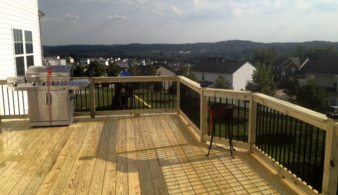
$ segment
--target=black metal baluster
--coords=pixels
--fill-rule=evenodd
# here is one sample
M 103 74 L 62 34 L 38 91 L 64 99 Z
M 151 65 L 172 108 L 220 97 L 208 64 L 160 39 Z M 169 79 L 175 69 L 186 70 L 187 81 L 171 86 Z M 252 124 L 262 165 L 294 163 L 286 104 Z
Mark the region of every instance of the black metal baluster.
M 1 85 L 2 91 L 3 105 L 4 116 L 5 115 L 6 115 L 5 105 L 4 94 L 3 89 L 3 85 Z
M 76 103 L 75 110 L 78 111 L 79 111 L 78 108 L 78 95 L 77 90 L 74 90 L 75 102 Z
M 239 128 L 240 118 L 239 120 L 240 112 L 240 101 L 238 98 L 237 102 L 238 100 L 238 106 L 237 110 L 238 108 L 237 122 L 237 141 L 239 141 Z
M 279 119 L 280 113 L 281 112 L 277 111 L 277 122 L 276 126 L 277 124 L 276 130 L 276 134 L 278 137 L 278 138 L 276 137 L 277 138 L 276 143 L 275 152 L 276 156 L 275 154 L 276 158 L 275 157 L 276 161 L 280 162 L 280 160 L 281 159 L 277 160 L 278 156 L 278 152 L 277 151 L 279 147 L 278 148 L 279 144 L 278 142 L 279 138 L 279 128 L 280 124 L 279 125 L 280 120 Z
M 287 140 L 288 142 L 287 137 L 287 128 L 288 120 L 289 116 L 287 115 L 286 115 L 285 125 L 284 138 L 285 136 L 284 141 L 284 149 L 283 160 L 283 164 L 285 168 L 286 166 L 286 154 L 287 152 L 286 153 Z
M 267 138 L 268 132 L 267 134 L 268 124 L 268 116 L 269 108 L 265 106 L 265 110 L 266 110 L 264 114 L 265 115 L 265 119 L 264 124 L 265 125 L 263 130 L 264 132 L 264 144 L 262 148 L 264 148 L 263 150 L 266 154 L 267 152 L 267 145 L 268 143 Z
M 160 110 L 162 107 L 162 87 L 160 87 Z M 162 86 L 162 81 L 161 84 Z
M 299 136 L 298 151 L 297 170 L 297 176 L 300 177 L 300 173 L 299 168 L 300 164 L 301 148 L 302 135 L 303 121 L 300 121 L 300 129 Z
M 263 106 L 263 119 L 262 134 L 262 149 L 266 154 L 266 135 L 267 133 L 266 134 L 267 119 L 268 115 L 267 114 L 267 109 L 269 109 L 265 106 Z
M 308 167 L 308 169 L 307 174 L 308 172 L 307 183 L 311 182 L 310 181 L 310 176 L 313 174 L 310 174 L 311 166 L 312 157 L 311 159 L 312 153 L 312 148 L 313 132 L 313 127 L 311 124 L 310 132 L 310 136 L 309 134 L 310 138 L 310 146 L 308 162 L 309 162 Z
M 221 138 L 222 130 L 221 132 L 222 127 L 221 129 L 222 125 L 222 121 L 219 121 L 219 138 Z M 221 103 L 221 98 L 219 98 L 219 103 Z
M 286 144 L 284 143 L 283 142 L 283 129 L 284 115 L 285 114 L 281 113 L 282 118 L 281 119 L 281 123 L 280 125 L 281 129 L 280 127 L 281 133 L 281 143 L 279 149 L 280 149 L 279 156 L 279 161 L 281 165 L 282 163 L 282 154 L 281 156 L 282 152 L 282 148 L 283 144 Z
M 269 128 L 267 132 L 268 132 L 268 136 L 267 136 L 268 138 L 267 143 L 268 141 L 267 146 L 268 146 L 267 151 L 267 153 L 270 157 L 271 155 L 270 151 L 271 145 L 271 134 L 272 136 L 271 131 L 272 111 L 270 107 L 269 109 L 269 125 L 268 129 Z
M 315 152 L 314 167 L 314 175 L 313 179 L 314 178 L 312 183 L 314 184 L 312 185 L 314 188 L 314 189 L 318 190 L 318 186 L 316 180 L 318 179 L 317 174 L 318 176 L 317 169 L 317 164 L 318 148 L 318 142 L 319 132 L 319 128 L 317 127 L 316 139 L 315 148 Z
M 264 134 L 265 118 L 265 106 L 262 105 L 261 118 L 261 127 L 260 138 L 261 136 L 260 147 L 258 147 L 262 150 L 263 150 L 264 140 L 265 136 L 264 138 Z
M 106 93 L 107 95 L 107 105 L 106 103 L 107 110 L 110 110 L 109 106 L 110 104 L 109 91 L 110 88 L 111 90 L 111 84 L 109 83 L 107 83 Z
M 17 96 L 18 106 L 19 116 L 21 114 L 20 109 L 20 104 L 18 90 L 17 92 Z M 14 97 L 13 96 L 13 98 L 14 98 Z
M 156 108 L 157 109 L 158 100 L 157 95 L 157 91 L 155 91 L 155 95 L 156 101 L 155 100 Z M 182 91 L 183 86 L 181 83 L 181 88 L 180 86 L 181 89 L 181 93 Z M 153 87 L 154 89 L 154 87 L 156 83 L 154 83 Z M 183 101 L 185 101 L 184 98 Z M 183 105 L 182 103 L 181 105 Z M 183 109 L 182 110 L 183 112 Z
M 273 123 L 272 127 L 273 125 L 272 132 L 272 143 L 271 148 L 272 146 L 271 153 L 271 157 L 274 159 L 276 159 L 276 156 L 274 156 L 275 140 L 275 134 L 276 136 L 275 131 L 275 120 L 276 110 L 274 110 L 273 117 Z
M 259 147 L 261 142 L 261 119 L 262 121 L 261 116 L 261 104 L 257 104 L 257 117 L 256 130 L 257 128 L 256 133 L 256 146 Z
M 80 88 L 79 92 L 80 90 L 80 95 L 81 99 L 80 97 L 80 103 L 81 107 L 80 111 L 82 111 L 82 90 Z
M 307 133 L 308 125 L 306 122 L 305 127 L 305 139 L 304 143 L 303 158 L 303 164 L 302 177 L 301 177 L 304 182 L 305 174 L 305 164 L 306 154 L 307 144 L 306 146 L 307 138 Z
M 294 145 L 293 151 L 293 155 L 292 160 L 293 158 L 292 165 L 292 172 L 295 173 L 295 163 L 294 165 L 295 161 L 296 146 L 297 136 L 297 130 L 298 132 L 297 124 L 298 120 L 296 119 L 295 118 L 294 133 L 294 140 L 293 147 Z
M 291 141 L 292 137 L 291 139 L 292 127 L 292 123 L 293 117 L 290 117 L 289 132 L 288 139 L 289 137 L 288 143 L 288 147 L 289 145 L 288 150 L 288 164 L 287 166 L 289 170 L 291 170 L 290 167 L 290 161 L 291 147 Z

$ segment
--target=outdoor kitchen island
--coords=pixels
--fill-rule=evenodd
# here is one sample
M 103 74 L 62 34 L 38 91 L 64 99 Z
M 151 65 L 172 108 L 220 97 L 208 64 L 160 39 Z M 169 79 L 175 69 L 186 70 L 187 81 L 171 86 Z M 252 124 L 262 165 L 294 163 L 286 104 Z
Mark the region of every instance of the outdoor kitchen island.
M 207 145 L 199 143 L 192 132 L 187 126 L 185 121 L 178 114 L 142 114 L 140 118 L 130 115 L 98 116 L 94 119 L 82 117 L 77 117 L 72 125 L 53 127 L 30 127 L 27 119 L 3 119 L 1 123 L 0 143 L 2 147 L 0 153 L 0 194 L 141 194 L 264 194 L 278 194 L 273 189 L 257 172 L 261 172 L 273 183 L 288 193 L 293 192 L 282 182 L 278 181 L 274 175 L 264 171 L 263 166 L 247 154 L 237 152 L 235 160 L 230 158 L 230 152 L 224 149 L 214 148 L 211 152 L 209 157 L 205 156 Z

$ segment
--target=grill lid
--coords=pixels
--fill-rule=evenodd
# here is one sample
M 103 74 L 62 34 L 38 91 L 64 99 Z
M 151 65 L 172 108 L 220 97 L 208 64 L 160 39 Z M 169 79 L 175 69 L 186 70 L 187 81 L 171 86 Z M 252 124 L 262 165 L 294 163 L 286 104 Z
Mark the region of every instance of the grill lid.
M 47 81 L 48 71 L 50 67 L 52 72 L 51 75 L 51 81 L 69 81 L 73 75 L 73 66 L 29 66 L 26 72 L 26 78 L 27 82 L 40 82 Z

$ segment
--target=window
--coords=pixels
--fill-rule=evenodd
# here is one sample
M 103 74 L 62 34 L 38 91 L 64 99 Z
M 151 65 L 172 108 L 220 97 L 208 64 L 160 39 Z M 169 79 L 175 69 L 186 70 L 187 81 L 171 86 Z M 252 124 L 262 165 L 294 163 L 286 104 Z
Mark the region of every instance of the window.
M 279 67 L 277 67 L 277 71 L 279 71 Z
M 204 76 L 205 76 L 203 72 L 202 74 L 202 80 L 204 80 Z
M 34 56 L 32 35 L 32 31 L 25 31 L 18 29 L 13 29 L 14 44 L 16 69 L 17 76 L 25 76 L 25 70 L 30 66 L 34 66 Z
M 333 106 L 338 106 L 338 98 L 331 98 L 330 104 Z
M 333 87 L 336 88 L 337 88 L 338 79 L 338 76 L 334 76 L 333 81 Z M 338 90 L 338 89 L 337 89 L 337 90 Z
M 284 73 L 286 72 L 286 68 L 284 66 L 282 69 L 283 74 Z
M 294 80 L 294 77 L 289 77 L 289 80 Z
M 314 79 L 316 77 L 314 75 L 310 75 L 309 74 L 308 79 Z
M 290 71 L 290 73 L 295 73 L 295 68 L 291 68 Z

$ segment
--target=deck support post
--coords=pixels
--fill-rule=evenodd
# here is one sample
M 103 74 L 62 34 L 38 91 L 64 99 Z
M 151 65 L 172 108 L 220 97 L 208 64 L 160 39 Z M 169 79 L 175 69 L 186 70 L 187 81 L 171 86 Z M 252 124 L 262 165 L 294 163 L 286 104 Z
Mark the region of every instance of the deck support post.
M 90 93 L 90 112 L 91 118 L 95 118 L 95 92 L 94 83 L 94 79 L 92 76 L 91 81 L 89 87 L 90 87 L 89 91 Z
M 324 195 L 336 195 L 337 191 L 338 168 L 338 138 L 337 134 L 338 128 L 333 125 L 334 122 L 338 122 L 330 118 L 329 118 L 327 122 L 326 144 L 325 147 L 324 168 L 323 174 L 322 193 Z
M 248 139 L 249 147 L 249 153 L 253 153 L 253 147 L 255 147 L 256 141 L 256 132 L 257 114 L 257 102 L 254 101 L 254 96 L 252 92 L 251 97 L 249 111 L 249 123 L 248 121 L 249 127 Z
M 202 87 L 202 90 L 200 96 L 201 97 L 200 104 L 200 141 L 201 143 L 205 143 L 206 141 L 204 139 L 204 135 L 207 135 L 207 110 L 205 108 L 207 105 L 207 96 L 205 96 L 205 90 L 203 90 L 207 88 L 208 87 Z

